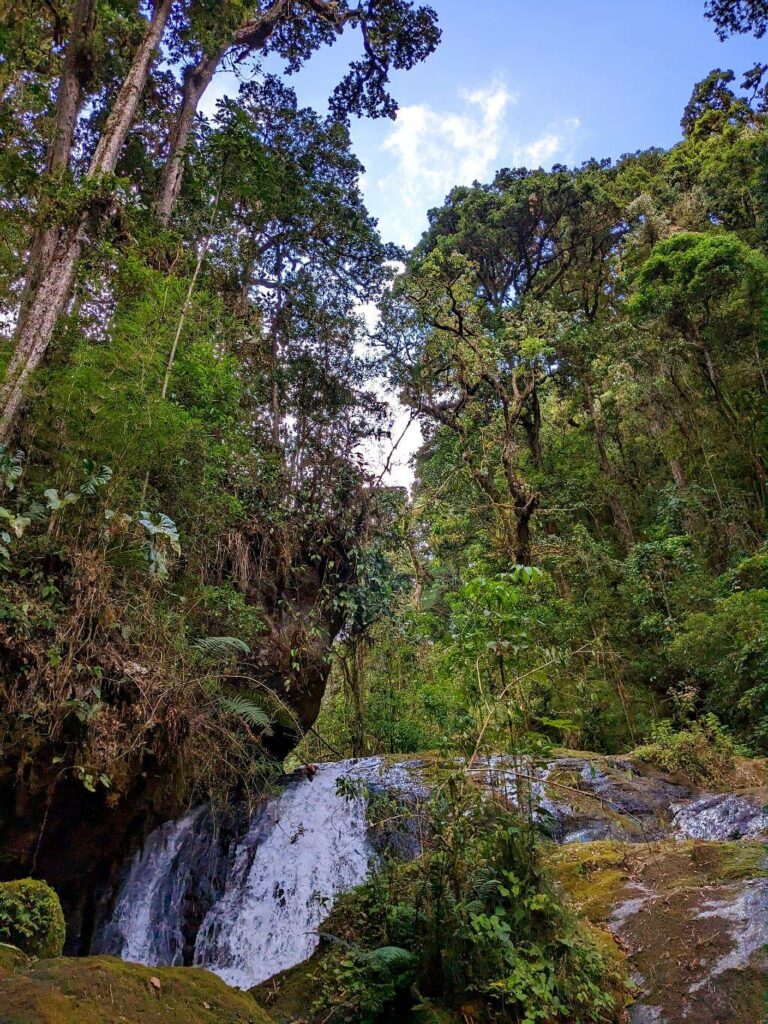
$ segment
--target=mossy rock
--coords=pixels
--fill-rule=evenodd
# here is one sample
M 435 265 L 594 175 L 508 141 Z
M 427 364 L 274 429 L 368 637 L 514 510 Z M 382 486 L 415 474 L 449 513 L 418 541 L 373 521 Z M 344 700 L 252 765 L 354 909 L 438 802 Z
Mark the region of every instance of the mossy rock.
M 23 952 L 16 947 L 12 945 L 0 943 L 0 979 L 15 972 L 20 969 L 29 966 L 31 960 Z
M 633 887 L 633 881 L 641 880 L 665 896 L 672 892 L 687 889 L 701 891 L 708 887 L 760 877 L 765 874 L 765 845 L 758 841 L 718 842 L 702 840 L 670 840 L 653 843 L 622 843 L 613 839 L 548 848 L 546 860 L 555 877 L 575 907 L 591 922 L 600 924 L 606 921 L 617 904 L 622 901 Z
M 585 843 L 576 843 L 550 849 L 547 859 L 555 877 L 580 913 L 592 923 L 603 923 L 619 900 L 627 878 L 627 846 L 612 839 Z
M 294 1024 L 294 1022 L 309 1019 L 312 1005 L 320 998 L 322 988 L 319 978 L 319 967 L 323 952 L 318 949 L 309 959 L 276 975 L 249 990 L 256 1000 L 267 1008 L 274 1024 Z
M 13 945 L 32 957 L 47 958 L 60 956 L 63 949 L 65 934 L 65 921 L 58 897 L 52 888 L 42 881 L 27 878 L 0 884 L 0 941 Z
M 766 846 L 760 841 L 717 842 L 701 840 L 677 841 L 667 840 L 654 843 L 621 843 L 609 841 L 567 845 L 548 851 L 548 863 L 573 905 L 596 925 L 602 925 L 617 936 L 639 985 L 637 1020 L 694 1020 L 699 1024 L 741 1024 L 761 1020 L 765 1007 L 766 962 L 760 930 L 768 900 L 766 884 Z M 611 940 L 607 930 L 597 929 L 592 934 L 608 953 Z
M 210 972 L 201 969 L 146 967 L 105 956 L 78 958 L 61 958 L 39 961 L 27 967 L 20 964 L 13 974 L 0 974 L 0 1024 L 139 1024 L 271 1024 L 271 1019 L 249 994 L 231 988 Z

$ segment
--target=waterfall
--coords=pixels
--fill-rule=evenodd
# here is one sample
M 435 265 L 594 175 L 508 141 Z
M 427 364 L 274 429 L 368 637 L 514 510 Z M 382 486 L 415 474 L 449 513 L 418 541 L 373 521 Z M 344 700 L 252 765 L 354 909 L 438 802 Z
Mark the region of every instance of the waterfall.
M 365 798 L 360 794 L 345 797 L 336 790 L 340 778 L 366 778 L 379 764 L 377 758 L 364 761 L 320 765 L 313 780 L 304 779 L 291 784 L 257 816 L 237 848 L 224 892 L 205 917 L 195 944 L 195 965 L 208 967 L 230 984 L 246 989 L 308 958 L 319 943 L 317 928 L 329 913 L 335 896 L 365 881 L 374 852 L 368 836 Z
M 134 856 L 122 885 L 111 917 L 97 933 L 92 951 L 113 954 L 127 960 L 150 965 L 178 965 L 183 963 L 185 894 L 191 883 L 190 868 L 201 834 L 199 826 L 205 817 L 205 808 L 200 807 L 180 819 L 161 826 L 149 836 L 142 850 Z
M 112 953 L 122 958 L 152 965 L 190 963 L 210 969 L 230 984 L 246 989 L 308 958 L 319 943 L 318 929 L 329 913 L 336 896 L 364 882 L 377 855 L 369 835 L 366 815 L 367 791 L 380 788 L 402 792 L 412 786 L 403 766 L 385 766 L 379 757 L 319 765 L 312 778 L 302 771 L 290 779 L 281 793 L 258 809 L 225 858 L 212 838 L 212 818 L 204 807 L 156 830 L 131 862 L 109 920 L 99 931 L 93 951 Z M 349 780 L 352 785 L 339 787 L 340 780 Z M 201 891 L 201 872 L 207 880 Z

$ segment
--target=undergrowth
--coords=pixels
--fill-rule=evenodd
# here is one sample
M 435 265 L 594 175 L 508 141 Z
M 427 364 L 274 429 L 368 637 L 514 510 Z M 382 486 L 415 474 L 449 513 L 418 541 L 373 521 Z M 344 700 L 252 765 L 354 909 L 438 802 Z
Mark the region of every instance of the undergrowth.
M 575 1024 L 618 1021 L 627 991 L 620 955 L 610 942 L 599 941 L 564 905 L 541 862 L 536 834 L 528 821 L 483 793 L 459 772 L 442 780 L 419 813 L 409 808 L 404 815 L 423 814 L 423 854 L 407 864 L 392 858 L 368 883 L 340 901 L 328 922 L 327 947 L 315 974 L 321 995 L 314 1008 L 319 1020 L 369 1023 L 409 1019 L 408 1014 L 437 1004 L 457 1011 L 471 1003 L 474 1021 L 534 1024 L 539 1021 Z
M 653 725 L 649 742 L 633 750 L 633 756 L 640 760 L 655 764 L 668 772 L 682 774 L 694 783 L 718 784 L 723 782 L 734 765 L 736 749 L 732 738 L 714 715 L 708 714 L 682 728 L 676 728 L 672 720 L 664 719 Z

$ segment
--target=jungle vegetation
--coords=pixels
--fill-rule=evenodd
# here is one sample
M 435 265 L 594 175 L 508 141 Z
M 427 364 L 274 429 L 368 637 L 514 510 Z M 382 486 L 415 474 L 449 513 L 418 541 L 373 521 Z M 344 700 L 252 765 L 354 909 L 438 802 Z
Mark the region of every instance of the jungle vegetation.
M 437 750 L 473 757 L 482 751 L 540 753 L 554 746 L 613 752 L 638 748 L 703 775 L 732 753 L 768 754 L 764 425 L 768 175 L 766 66 L 743 75 L 717 68 L 694 86 L 677 146 L 554 168 L 501 168 L 491 181 L 453 188 L 410 253 L 389 244 L 364 206 L 349 130 L 350 116 L 394 117 L 388 74 L 424 61 L 440 41 L 436 12 L 405 0 L 225 0 L 22 0 L 6 7 L 0 27 L 0 789 L 9 876 L 55 862 L 56 845 L 82 832 L 79 803 L 109 817 L 109 849 L 95 825 L 86 856 L 93 865 L 194 793 L 257 792 L 269 761 Z M 299 106 L 290 82 L 263 69 L 268 57 L 294 72 L 343 32 L 359 37 L 360 57 L 339 73 L 326 116 Z M 394 397 L 424 432 L 411 492 L 389 486 L 365 461 L 366 444 L 387 436 Z M 765 31 L 765 5 L 711 1 L 706 9 L 718 33 Z M 475 839 L 511 871 L 519 837 L 494 821 Z M 215 72 L 236 68 L 243 84 L 205 117 L 197 108 Z M 583 967 L 590 994 L 603 968 L 597 954 Z M 61 894 L 69 918 L 87 913 L 66 888 Z M 379 325 L 371 332 L 360 309 L 377 303 Z M 531 900 L 542 896 L 538 875 L 524 882 Z
M 159 763 L 182 757 L 193 781 L 209 774 L 234 785 L 264 746 L 281 756 L 314 724 L 329 674 L 332 684 L 312 753 L 476 747 L 523 736 L 611 752 L 640 744 L 666 719 L 680 729 L 707 714 L 748 751 L 768 750 L 764 632 L 763 427 L 766 262 L 764 209 L 766 89 L 758 66 L 739 85 L 732 71 L 714 70 L 692 90 L 678 145 L 570 167 L 501 169 L 492 181 L 453 189 L 409 254 L 385 242 L 363 204 L 346 118 L 394 115 L 387 73 L 423 60 L 440 39 L 434 11 L 398 0 L 366 5 L 161 2 L 148 5 L 78 0 L 67 5 L 15 4 L 3 21 L 0 299 L 4 350 L 0 620 L 5 707 L 13 719 L 5 748 L 21 759 L 39 744 L 56 763 L 114 800 L 148 754 Z M 266 54 L 277 54 L 293 72 L 342 31 L 359 33 L 362 57 L 340 73 L 326 118 L 299 106 L 288 83 L 259 69 Z M 389 428 L 384 379 L 423 429 L 412 494 L 382 485 L 363 460 L 364 442 Z M 206 85 L 221 65 L 241 69 L 243 85 L 208 118 L 195 112 Z M 735 20 L 733 4 L 707 7 L 719 32 L 760 29 Z M 362 303 L 379 302 L 381 323 L 370 337 L 359 312 Z

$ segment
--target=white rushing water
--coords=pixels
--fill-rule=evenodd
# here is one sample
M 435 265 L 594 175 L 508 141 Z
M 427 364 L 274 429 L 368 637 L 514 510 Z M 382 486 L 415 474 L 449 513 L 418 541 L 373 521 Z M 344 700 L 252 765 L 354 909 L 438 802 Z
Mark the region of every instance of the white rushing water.
M 223 894 L 204 918 L 195 946 L 195 964 L 209 968 L 230 984 L 246 989 L 308 958 L 319 943 L 317 928 L 329 913 L 335 896 L 365 881 L 374 852 L 368 836 L 365 797 L 359 793 L 348 799 L 336 790 L 339 779 L 365 779 L 377 770 L 378 759 L 320 765 L 314 778 L 291 782 L 284 792 L 253 818 L 247 835 L 238 844 Z
M 132 860 L 128 874 L 123 883 L 111 918 L 96 939 L 94 951 L 115 954 L 126 960 L 151 965 L 181 965 L 184 942 L 182 912 L 183 894 L 189 882 L 189 848 L 194 845 L 199 824 L 204 815 L 204 807 L 199 807 L 179 820 L 166 823 L 149 836 L 143 848 Z
M 303 774 L 290 780 L 283 791 L 255 813 L 245 834 L 232 846 L 227 870 L 203 892 L 202 921 L 194 918 L 194 907 L 200 908 L 200 875 L 218 864 L 210 816 L 203 807 L 153 832 L 131 862 L 109 919 L 98 932 L 93 951 L 112 953 L 125 959 L 150 965 L 181 964 L 194 943 L 194 965 L 209 968 L 230 984 L 246 989 L 308 958 L 319 943 L 318 928 L 329 913 L 336 896 L 364 882 L 376 855 L 368 834 L 365 786 L 350 787 L 346 794 L 337 789 L 340 779 L 374 784 L 381 780 L 395 790 L 409 785 L 407 773 L 397 766 L 384 767 L 379 757 L 319 765 L 312 779 Z

